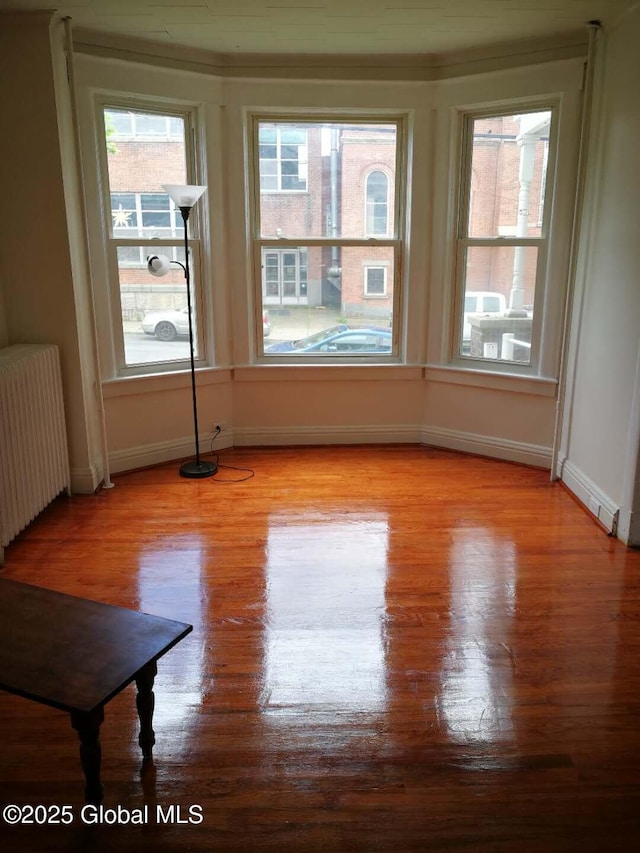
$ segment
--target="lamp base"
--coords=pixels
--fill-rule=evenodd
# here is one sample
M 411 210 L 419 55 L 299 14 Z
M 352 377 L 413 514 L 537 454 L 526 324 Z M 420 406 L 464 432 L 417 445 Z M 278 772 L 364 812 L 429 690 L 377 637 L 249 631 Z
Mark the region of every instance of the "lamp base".
M 213 462 L 200 460 L 199 462 L 195 460 L 190 460 L 183 463 L 180 467 L 180 476 L 187 478 L 206 478 L 215 474 L 218 469 L 217 463 Z

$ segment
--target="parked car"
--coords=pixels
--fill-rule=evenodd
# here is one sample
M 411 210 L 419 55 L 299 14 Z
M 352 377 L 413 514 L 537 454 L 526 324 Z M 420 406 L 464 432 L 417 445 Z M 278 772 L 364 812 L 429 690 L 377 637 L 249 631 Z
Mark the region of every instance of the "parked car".
M 467 316 L 471 314 L 492 315 L 500 315 L 505 313 L 506 309 L 506 300 L 503 294 L 495 292 L 470 291 L 465 293 L 464 306 L 463 331 L 463 342 L 469 342 L 471 337 L 471 327 Z
M 188 310 L 186 307 L 180 310 L 170 310 L 153 312 L 146 314 L 142 321 L 142 327 L 145 334 L 154 335 L 158 339 L 166 342 L 175 340 L 178 336 L 188 336 L 189 330 Z
M 143 317 L 142 327 L 145 334 L 152 335 L 162 341 L 172 341 L 179 337 L 188 336 L 189 332 L 188 323 L 188 312 L 186 307 L 180 310 L 172 310 L 151 312 Z M 262 315 L 263 329 L 263 334 L 266 338 L 271 333 L 271 324 L 267 312 L 263 311 Z
M 347 325 L 341 324 L 311 335 L 302 339 L 274 344 L 265 349 L 265 353 L 336 353 L 345 354 L 370 352 L 379 353 L 390 353 L 392 344 L 392 335 L 390 329 L 374 327 L 364 328 L 351 328 Z

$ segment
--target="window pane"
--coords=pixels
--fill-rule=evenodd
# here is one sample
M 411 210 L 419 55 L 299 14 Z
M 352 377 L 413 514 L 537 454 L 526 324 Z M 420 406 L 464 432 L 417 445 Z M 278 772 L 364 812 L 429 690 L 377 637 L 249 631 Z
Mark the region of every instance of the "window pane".
M 166 136 L 168 127 L 167 124 L 169 117 L 160 116 L 154 114 L 140 113 L 135 115 L 136 136 Z
M 395 122 L 365 123 L 354 124 L 349 122 L 316 123 L 266 122 L 260 121 L 259 126 L 260 233 L 263 237 L 306 238 L 360 238 L 395 234 L 393 218 L 397 144 L 397 127 Z
M 108 135 L 119 136 L 133 136 L 133 114 L 129 112 L 125 112 L 105 110 L 105 124 L 107 129 Z
M 385 268 L 377 267 L 367 267 L 365 270 L 365 296 L 384 296 L 386 292 L 386 272 Z
M 170 207 L 170 199 L 168 195 L 159 193 L 144 193 L 140 195 L 141 201 L 141 207 L 143 211 L 150 210 L 156 211 L 159 210 L 164 210 L 169 211 Z
M 369 174 L 366 184 L 366 233 L 375 236 L 383 236 L 387 234 L 388 207 L 388 179 L 384 172 L 375 171 Z
M 259 130 L 259 139 L 260 143 L 271 143 L 275 146 L 277 139 L 277 134 L 275 126 L 272 126 L 261 123 Z
M 140 112 L 134 114 L 123 110 L 107 109 L 105 113 L 105 124 L 107 135 L 108 172 L 112 206 L 112 236 L 149 237 L 180 236 L 182 226 L 180 221 L 178 233 L 175 233 L 175 219 L 170 216 L 171 207 L 169 198 L 162 189 L 163 184 L 188 184 L 187 176 L 184 120 L 179 117 Z M 132 114 L 135 121 L 136 137 L 127 140 L 121 139 L 109 131 L 110 126 L 124 127 L 126 122 L 130 123 Z M 162 144 L 152 138 L 161 128 L 163 136 Z M 172 134 L 171 138 L 166 138 L 170 127 Z M 140 138 L 140 128 L 144 129 L 143 138 Z M 175 132 L 179 125 L 180 133 Z M 126 233 L 122 229 L 130 229 Z
M 112 226 L 114 233 L 120 236 L 137 236 L 138 219 L 135 194 L 129 193 L 111 193 L 111 204 Z M 127 232 L 130 228 L 137 229 L 132 232 Z
M 125 362 L 127 366 L 174 361 L 189 360 L 187 299 L 186 286 L 183 270 L 175 264 L 164 277 L 154 277 L 149 274 L 146 261 L 147 255 L 157 253 L 157 247 L 142 244 L 137 246 L 117 247 L 121 310 L 125 352 Z M 172 258 L 184 264 L 184 250 L 179 246 L 163 247 L 163 251 Z M 198 353 L 197 331 L 194 321 L 194 341 L 196 357 Z M 194 274 L 192 263 L 191 276 L 193 290 Z
M 476 118 L 472 124 L 472 148 L 471 177 L 467 234 L 472 237 L 540 237 L 543 215 L 548 146 L 552 111 L 516 115 Z
M 464 307 L 460 353 L 471 357 L 495 360 L 499 359 L 526 364 L 530 363 L 532 327 L 535 297 L 535 288 L 538 254 L 538 247 L 522 246 L 497 247 L 475 246 L 467 249 L 464 284 Z
M 327 247 L 305 246 L 284 249 L 262 248 L 262 308 L 266 314 L 263 318 L 263 341 L 266 354 L 285 355 L 343 354 L 348 353 L 387 354 L 391 353 L 393 298 L 393 247 L 371 247 Z M 359 333 L 356 337 L 340 334 L 347 331 Z M 328 341 L 335 334 L 340 336 Z

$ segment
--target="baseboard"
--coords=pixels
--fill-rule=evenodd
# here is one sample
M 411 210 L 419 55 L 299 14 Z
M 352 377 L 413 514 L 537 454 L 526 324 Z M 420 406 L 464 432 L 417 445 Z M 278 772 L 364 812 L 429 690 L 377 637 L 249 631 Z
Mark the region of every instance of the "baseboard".
M 640 515 L 621 508 L 618 520 L 617 531 L 618 538 L 625 544 L 630 547 L 640 547 Z
M 71 482 L 71 490 L 72 494 L 93 494 L 99 486 L 103 478 L 103 472 L 97 467 L 92 465 L 86 468 L 72 468 L 70 472 Z
M 569 460 L 564 459 L 561 466 L 561 479 L 564 484 L 572 493 L 601 524 L 611 535 L 617 535 L 618 531 L 619 508 L 585 473 Z
M 119 473 L 192 457 L 194 453 L 194 441 L 191 436 L 186 438 L 134 447 L 123 451 L 116 451 L 109 454 L 109 460 L 111 473 Z M 231 447 L 234 443 L 233 431 L 227 430 L 215 440 L 213 447 L 214 452 Z M 211 441 L 213 437 L 213 433 L 200 434 L 200 453 L 206 454 L 212 451 Z
M 382 425 L 356 426 L 341 426 L 332 427 L 304 426 L 250 428 L 234 428 L 234 443 L 235 447 L 246 446 L 278 446 L 352 444 L 386 444 L 399 443 L 418 444 L 420 440 L 420 427 L 415 425 L 402 425 L 386 426 Z
M 433 427 L 424 427 L 421 431 L 421 444 L 460 451 L 547 469 L 551 467 L 552 452 L 550 447 L 537 445 L 484 435 Z
M 220 450 L 231 447 L 351 444 L 422 444 L 461 451 L 549 469 L 551 462 L 551 448 L 452 430 L 422 427 L 418 425 L 318 426 L 296 426 L 279 427 L 237 427 L 227 431 L 215 441 L 214 450 Z M 109 459 L 112 473 L 146 467 L 192 456 L 193 452 L 193 439 L 184 439 L 145 445 L 111 453 Z M 200 446 L 202 454 L 210 451 L 211 433 L 201 436 Z

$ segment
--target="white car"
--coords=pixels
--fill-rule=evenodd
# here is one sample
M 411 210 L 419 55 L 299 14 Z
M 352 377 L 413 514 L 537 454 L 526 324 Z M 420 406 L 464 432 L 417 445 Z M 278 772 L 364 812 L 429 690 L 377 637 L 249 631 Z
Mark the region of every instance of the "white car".
M 179 337 L 185 337 L 189 335 L 188 312 L 186 307 L 180 310 L 171 310 L 151 312 L 143 317 L 142 328 L 145 334 L 154 335 L 159 340 L 167 342 L 175 340 Z M 262 317 L 263 325 L 263 334 L 266 338 L 271 333 L 271 324 L 267 312 L 263 311 Z
M 142 327 L 145 334 L 154 335 L 161 341 L 172 341 L 181 336 L 188 336 L 189 332 L 189 328 L 188 309 L 186 307 L 180 310 L 171 310 L 152 312 L 148 314 L 143 318 Z
M 506 300 L 503 294 L 496 292 L 469 291 L 465 293 L 464 304 L 463 331 L 463 343 L 469 343 L 471 336 L 471 327 L 467 317 L 471 314 L 490 315 L 496 316 L 506 313 Z

